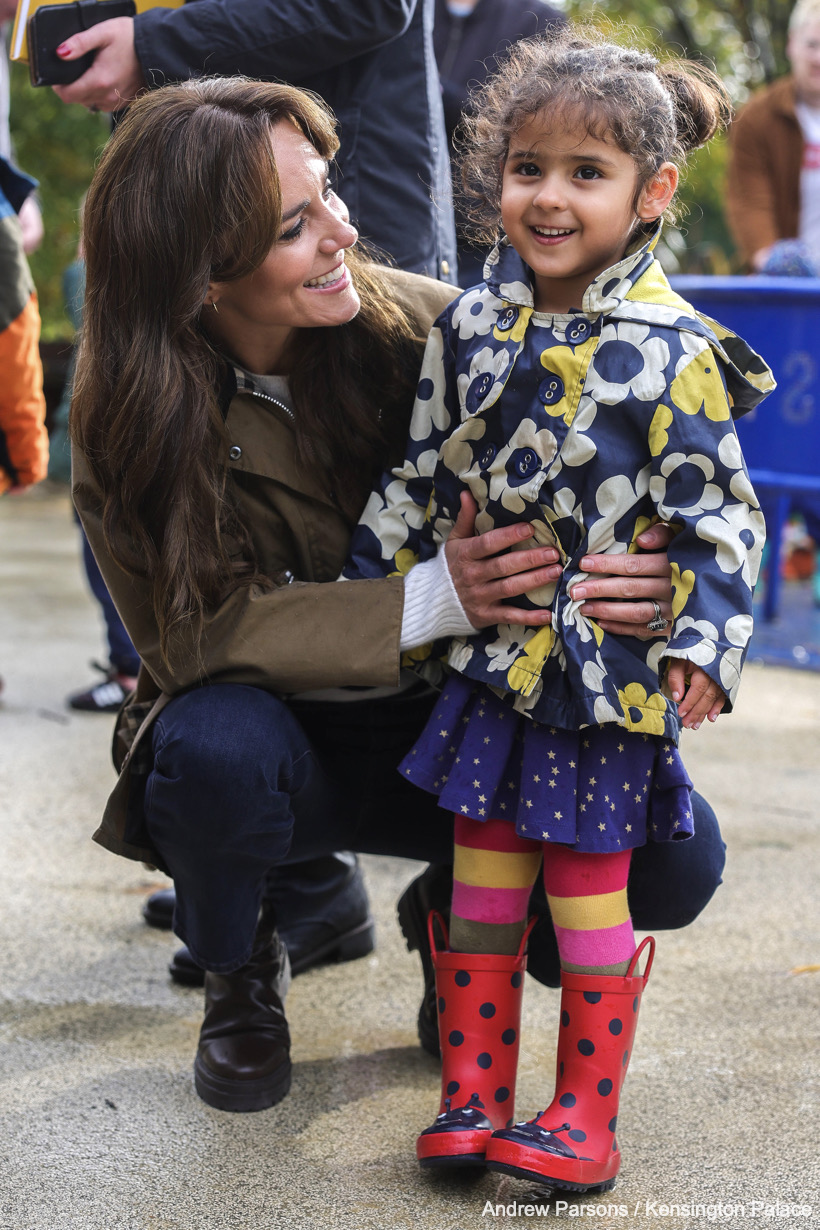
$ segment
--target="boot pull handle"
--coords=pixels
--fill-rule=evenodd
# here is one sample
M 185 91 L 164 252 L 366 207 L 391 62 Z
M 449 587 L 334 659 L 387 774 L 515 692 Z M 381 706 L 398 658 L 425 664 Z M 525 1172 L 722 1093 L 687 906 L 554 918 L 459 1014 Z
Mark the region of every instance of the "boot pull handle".
M 521 961 L 525 951 L 529 937 L 538 920 L 538 915 L 534 915 L 529 921 L 523 934 L 520 943 L 516 958 L 517 961 Z
M 431 953 L 436 954 L 441 951 L 445 951 L 449 950 L 449 936 L 448 929 L 443 917 L 439 911 L 431 910 L 427 919 L 428 933 Z M 435 935 L 435 925 L 437 921 L 444 939 L 444 950 L 436 948 Z
M 654 958 L 655 948 L 655 942 L 654 937 L 648 936 L 642 942 L 636 950 L 630 962 L 625 975 L 627 978 L 635 976 L 635 971 L 640 957 L 645 948 L 649 947 L 649 954 L 643 976 L 644 985 L 648 982 L 650 972 Z

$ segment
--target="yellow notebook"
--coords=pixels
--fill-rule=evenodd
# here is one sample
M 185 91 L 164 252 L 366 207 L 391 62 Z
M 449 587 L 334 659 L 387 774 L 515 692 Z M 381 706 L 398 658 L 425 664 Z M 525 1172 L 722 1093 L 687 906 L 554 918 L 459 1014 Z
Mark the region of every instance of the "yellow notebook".
M 28 50 L 26 33 L 29 19 L 38 8 L 46 5 L 66 2 L 66 0 L 19 0 L 14 23 L 10 45 L 10 60 L 28 62 Z M 181 7 L 185 0 L 134 0 L 137 14 L 158 6 L 175 8 Z

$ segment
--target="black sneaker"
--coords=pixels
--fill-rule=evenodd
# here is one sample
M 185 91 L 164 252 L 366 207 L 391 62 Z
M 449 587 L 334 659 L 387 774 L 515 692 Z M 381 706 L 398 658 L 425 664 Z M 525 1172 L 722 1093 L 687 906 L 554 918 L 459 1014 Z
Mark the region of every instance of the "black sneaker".
M 105 667 L 93 661 L 92 666 L 106 676 L 102 682 L 88 689 L 71 694 L 66 700 L 67 706 L 75 711 L 105 713 L 117 713 L 125 700 L 133 692 L 137 681 L 131 677 L 119 674 L 115 667 Z

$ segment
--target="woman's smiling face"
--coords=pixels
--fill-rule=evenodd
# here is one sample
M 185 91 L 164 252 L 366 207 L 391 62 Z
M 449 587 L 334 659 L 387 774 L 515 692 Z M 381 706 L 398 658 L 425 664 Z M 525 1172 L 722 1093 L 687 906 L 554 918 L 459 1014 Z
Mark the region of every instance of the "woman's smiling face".
M 552 126 L 542 115 L 532 116 L 511 139 L 502 179 L 501 211 L 503 227 L 512 245 L 534 272 L 537 310 L 562 312 L 581 307 L 584 292 L 597 275 L 623 257 L 639 218 L 646 220 L 660 215 L 664 206 L 655 210 L 650 200 L 649 185 L 638 191 L 638 173 L 634 158 L 610 142 L 593 137 L 582 123 Z
M 272 128 L 271 139 L 281 190 L 283 218 L 279 237 L 261 266 L 252 273 L 233 281 L 211 284 L 206 303 L 216 305 L 216 313 L 208 312 L 205 318 L 210 335 L 244 365 L 257 372 L 274 370 L 295 330 L 338 325 L 349 321 L 359 312 L 360 301 L 345 261 L 345 252 L 358 238 L 355 228 L 350 225 L 347 209 L 328 185 L 328 164 L 295 125 L 284 119 Z M 254 366 L 246 361 L 255 355 L 254 363 L 264 360 L 264 367 Z

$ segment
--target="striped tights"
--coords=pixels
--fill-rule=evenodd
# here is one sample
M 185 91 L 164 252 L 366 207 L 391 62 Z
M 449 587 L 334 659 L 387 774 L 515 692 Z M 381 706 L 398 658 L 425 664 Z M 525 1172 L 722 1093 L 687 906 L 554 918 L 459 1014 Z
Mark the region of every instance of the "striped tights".
M 563 970 L 599 975 L 624 973 L 636 948 L 628 906 L 626 889 L 631 851 L 595 855 L 576 851 L 570 847 L 519 838 L 509 820 L 476 821 L 458 814 L 455 818 L 454 882 L 450 928 L 450 946 L 454 952 L 515 954 L 525 926 L 530 893 L 543 860 L 544 883 L 556 935 Z

